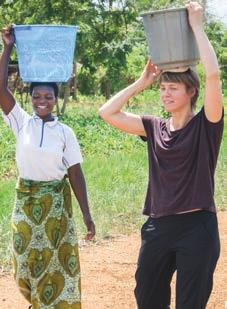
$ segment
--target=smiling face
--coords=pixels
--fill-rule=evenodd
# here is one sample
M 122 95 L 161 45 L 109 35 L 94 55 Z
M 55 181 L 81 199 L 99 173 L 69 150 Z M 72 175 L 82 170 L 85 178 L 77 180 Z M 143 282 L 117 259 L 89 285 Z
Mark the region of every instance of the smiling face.
M 191 111 L 195 108 L 196 102 L 199 95 L 200 83 L 199 78 L 196 72 L 191 69 L 186 70 L 188 71 L 182 72 L 163 72 L 160 77 L 159 83 L 161 92 L 161 98 L 167 111 L 169 112 L 176 111 L 184 106 L 188 105 L 188 101 L 191 105 L 186 108 L 191 107 Z
M 47 118 L 51 113 L 56 102 L 56 98 L 55 95 L 54 90 L 52 87 L 48 86 L 35 86 L 32 92 L 32 101 L 33 109 L 36 115 L 43 119 Z
M 181 83 L 169 82 L 161 82 L 160 85 L 160 89 L 161 99 L 164 105 L 166 111 L 172 113 L 172 112 L 176 112 L 186 108 L 191 107 L 191 99 L 194 94 L 194 91 L 187 91 L 185 84 Z

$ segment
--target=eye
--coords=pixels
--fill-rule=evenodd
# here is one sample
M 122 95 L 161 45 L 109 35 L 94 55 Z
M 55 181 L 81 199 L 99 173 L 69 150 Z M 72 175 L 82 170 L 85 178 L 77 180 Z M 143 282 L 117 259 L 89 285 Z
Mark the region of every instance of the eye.
M 49 96 L 45 98 L 48 100 L 54 100 L 54 97 L 53 96 Z
M 40 98 L 41 97 L 37 95 L 33 95 L 32 98 L 35 99 L 35 100 Z

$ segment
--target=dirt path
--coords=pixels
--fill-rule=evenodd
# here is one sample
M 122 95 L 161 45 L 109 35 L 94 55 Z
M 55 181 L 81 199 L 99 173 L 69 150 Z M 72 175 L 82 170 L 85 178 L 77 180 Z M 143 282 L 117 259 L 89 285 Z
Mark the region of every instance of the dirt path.
M 82 301 L 83 305 L 83 309 L 136 309 L 133 293 L 134 285 L 134 274 L 140 242 L 139 235 L 131 235 L 129 236 L 120 236 L 112 241 L 105 242 L 99 245 L 83 246 L 80 253 L 82 270 L 82 286 L 83 296 Z M 218 213 L 219 220 L 220 234 L 222 249 L 221 256 L 215 273 L 214 288 L 207 309 L 221 309 L 227 308 L 227 211 Z M 0 274 L 0 309 L 24 309 L 28 307 L 27 302 L 22 298 L 18 292 L 11 275 L 4 274 Z M 173 294 L 172 308 L 174 308 L 174 296 Z M 174 289 L 174 279 L 173 281 L 173 291 Z

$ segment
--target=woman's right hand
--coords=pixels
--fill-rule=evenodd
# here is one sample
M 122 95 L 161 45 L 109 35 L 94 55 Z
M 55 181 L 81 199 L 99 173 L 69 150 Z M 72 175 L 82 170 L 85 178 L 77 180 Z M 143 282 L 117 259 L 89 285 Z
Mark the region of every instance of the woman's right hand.
M 103 105 L 99 110 L 99 115 L 107 122 L 111 125 L 125 132 L 136 135 L 142 136 L 146 136 L 146 134 L 142 120 L 140 115 L 133 114 L 133 113 L 122 111 L 123 106 L 134 96 L 152 84 L 157 78 L 161 72 L 152 62 L 150 59 L 149 59 L 139 79 L 129 86 L 125 88 L 116 94 Z
M 142 89 L 144 89 L 148 87 L 157 79 L 161 72 L 155 64 L 154 65 L 151 59 L 149 59 L 140 77 L 137 82 L 141 85 Z
M 191 1 L 190 3 L 186 4 L 186 8 L 188 12 L 188 17 L 190 25 L 191 26 L 193 30 L 195 30 L 199 27 L 200 29 L 203 28 L 203 13 L 204 11 L 202 5 L 195 1 Z
M 15 42 L 15 39 L 13 27 L 12 25 L 6 27 L 1 30 L 2 34 L 2 39 L 5 47 L 13 47 L 13 46 Z

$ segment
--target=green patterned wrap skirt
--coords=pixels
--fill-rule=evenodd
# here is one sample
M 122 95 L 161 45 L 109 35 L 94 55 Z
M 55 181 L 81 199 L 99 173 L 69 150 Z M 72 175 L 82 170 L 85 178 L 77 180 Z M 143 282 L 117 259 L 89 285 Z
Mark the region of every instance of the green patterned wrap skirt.
M 12 216 L 13 240 L 13 254 L 14 276 L 21 292 L 24 296 L 32 305 L 32 309 L 81 309 L 81 294 L 80 271 L 78 248 L 78 244 L 72 212 L 71 193 L 69 183 L 65 178 L 61 181 L 57 180 L 51 181 L 33 181 L 19 178 L 16 189 L 17 193 L 16 202 Z

